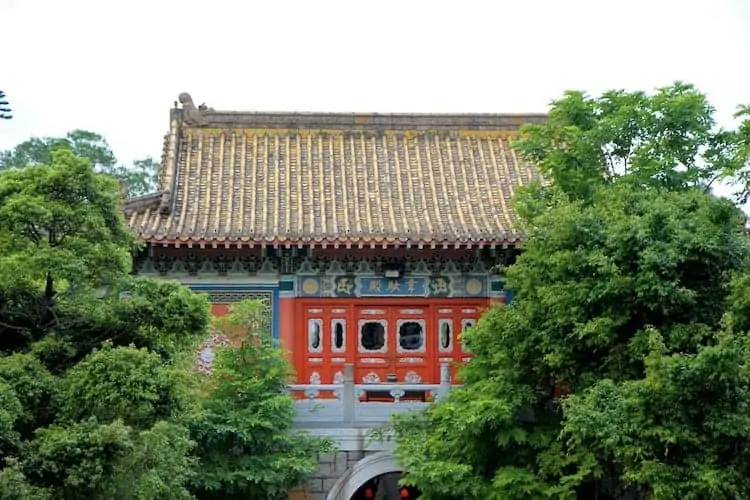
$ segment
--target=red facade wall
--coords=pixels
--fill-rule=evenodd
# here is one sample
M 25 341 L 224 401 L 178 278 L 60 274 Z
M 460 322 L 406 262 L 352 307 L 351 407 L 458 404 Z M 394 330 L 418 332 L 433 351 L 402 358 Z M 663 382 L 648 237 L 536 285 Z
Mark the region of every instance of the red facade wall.
M 466 350 L 459 338 L 462 330 L 475 324 L 485 309 L 499 301 L 485 298 L 400 297 L 337 297 L 321 298 L 282 296 L 278 298 L 276 323 L 280 343 L 296 370 L 298 384 L 316 383 L 329 384 L 341 382 L 345 364 L 352 363 L 355 368 L 355 383 L 361 384 L 372 379 L 385 383 L 394 376 L 397 382 L 439 383 L 441 363 L 448 362 L 455 380 L 456 366 L 470 359 L 471 353 Z M 315 258 L 336 259 L 340 262 L 366 260 L 403 262 L 411 258 L 441 262 L 449 259 L 458 262 L 477 258 L 477 250 L 469 248 L 406 249 L 402 248 L 329 248 L 314 248 L 312 253 Z M 261 260 L 264 254 L 261 248 L 164 248 L 155 246 L 152 256 L 186 260 L 250 258 Z M 228 313 L 231 303 L 216 302 L 210 307 L 213 315 L 222 316 Z M 220 286 L 222 279 L 219 275 L 212 285 Z M 373 345 L 364 345 L 378 337 Z
M 316 299 L 282 298 L 279 306 L 280 344 L 296 369 L 297 383 L 306 384 L 321 378 L 319 383 L 328 384 L 336 383 L 336 373 L 343 374 L 345 363 L 353 363 L 355 367 L 355 383 L 362 383 L 373 374 L 384 384 L 393 373 L 401 383 L 411 380 L 434 384 L 439 383 L 441 362 L 450 362 L 452 377 L 456 377 L 457 366 L 470 358 L 471 354 L 462 344 L 460 334 L 465 327 L 474 325 L 486 307 L 490 306 L 489 299 L 421 299 L 410 298 L 388 299 L 359 298 L 355 299 Z M 369 322 L 383 325 L 384 344 L 380 349 L 368 350 L 363 345 L 362 330 Z M 405 325 L 421 329 L 419 341 L 405 349 L 400 344 L 400 326 Z M 213 303 L 211 309 L 212 315 L 219 316 L 227 314 L 232 304 Z M 314 346 L 312 329 L 319 328 L 319 344 Z
M 410 298 L 388 299 L 358 298 L 354 299 L 297 299 L 293 334 L 293 356 L 299 383 L 310 383 L 319 379 L 322 384 L 336 383 L 343 372 L 345 363 L 353 363 L 355 367 L 355 383 L 364 383 L 374 378 L 384 383 L 394 374 L 399 382 L 439 383 L 441 362 L 450 362 L 454 377 L 457 364 L 465 361 L 471 356 L 460 340 L 461 330 L 473 326 L 489 303 L 489 299 L 438 299 Z

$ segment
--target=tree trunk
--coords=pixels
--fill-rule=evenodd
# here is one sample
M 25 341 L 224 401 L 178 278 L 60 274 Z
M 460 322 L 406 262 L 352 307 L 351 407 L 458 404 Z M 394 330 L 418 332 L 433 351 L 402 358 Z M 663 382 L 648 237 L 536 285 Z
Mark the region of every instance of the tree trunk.
M 54 281 L 51 273 L 48 273 L 46 277 L 45 294 L 45 299 L 50 306 L 55 294 L 54 289 Z

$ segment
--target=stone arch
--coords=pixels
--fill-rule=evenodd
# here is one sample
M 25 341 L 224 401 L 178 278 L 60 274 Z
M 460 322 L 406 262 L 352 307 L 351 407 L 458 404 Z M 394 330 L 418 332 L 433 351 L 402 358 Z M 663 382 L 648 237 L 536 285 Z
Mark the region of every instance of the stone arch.
M 390 473 L 399 473 L 403 472 L 392 453 L 387 451 L 381 451 L 365 457 L 348 470 L 336 481 L 326 497 L 326 500 L 350 500 L 352 496 L 359 488 L 369 480 L 380 475 Z

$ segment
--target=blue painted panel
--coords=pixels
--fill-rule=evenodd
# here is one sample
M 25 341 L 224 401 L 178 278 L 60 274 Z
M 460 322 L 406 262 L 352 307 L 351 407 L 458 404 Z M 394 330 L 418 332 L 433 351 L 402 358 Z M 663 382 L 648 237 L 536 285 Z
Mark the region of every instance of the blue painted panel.
M 421 277 L 398 278 L 396 279 L 380 277 L 363 277 L 359 279 L 360 283 L 359 294 L 361 296 L 379 297 L 396 296 L 418 296 L 423 297 L 427 296 L 429 292 L 427 278 Z

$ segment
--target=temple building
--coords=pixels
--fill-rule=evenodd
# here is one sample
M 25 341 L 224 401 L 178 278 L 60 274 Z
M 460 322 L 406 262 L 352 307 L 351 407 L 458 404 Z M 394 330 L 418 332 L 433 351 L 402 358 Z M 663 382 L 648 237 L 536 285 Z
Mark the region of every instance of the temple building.
M 546 115 L 464 114 L 362 114 L 231 112 L 195 106 L 189 94 L 182 94 L 171 114 L 171 127 L 165 138 L 158 191 L 126 202 L 126 220 L 146 246 L 136 261 L 136 273 L 178 280 L 211 296 L 213 314 L 224 314 L 231 303 L 252 297 L 265 301 L 268 327 L 291 354 L 301 385 L 342 383 L 346 363 L 354 366 L 355 383 L 439 383 L 441 363 L 465 361 L 470 355 L 461 341 L 461 332 L 474 324 L 488 305 L 511 299 L 502 279 L 502 268 L 513 261 L 520 235 L 515 226 L 510 197 L 539 174 L 509 146 L 522 124 L 546 120 Z

